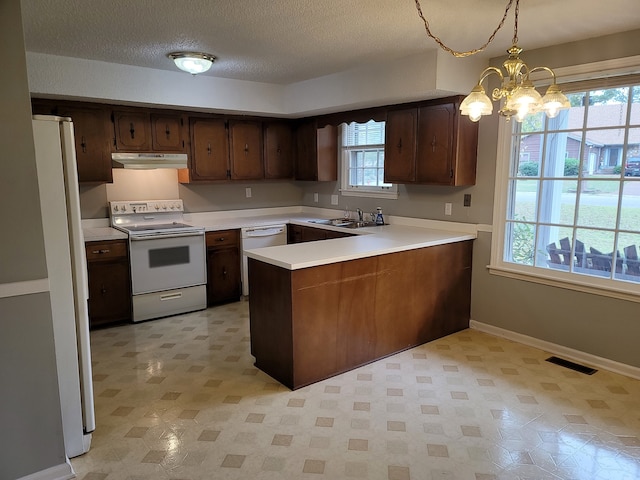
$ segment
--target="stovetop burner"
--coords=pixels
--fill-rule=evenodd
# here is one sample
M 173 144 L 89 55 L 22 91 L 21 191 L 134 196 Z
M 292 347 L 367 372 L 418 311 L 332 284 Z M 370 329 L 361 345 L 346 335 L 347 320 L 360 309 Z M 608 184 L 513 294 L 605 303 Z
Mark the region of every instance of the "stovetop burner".
M 133 232 L 153 231 L 175 229 L 187 229 L 196 228 L 191 225 L 186 224 L 182 223 L 174 222 L 165 224 L 131 225 L 121 226 L 120 228 Z

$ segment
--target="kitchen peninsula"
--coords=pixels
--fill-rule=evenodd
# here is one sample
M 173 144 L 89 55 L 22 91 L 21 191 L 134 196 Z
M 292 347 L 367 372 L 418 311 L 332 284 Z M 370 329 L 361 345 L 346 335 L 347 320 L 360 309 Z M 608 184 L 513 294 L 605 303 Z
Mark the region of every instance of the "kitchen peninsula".
M 249 251 L 251 350 L 256 360 L 256 366 L 291 389 L 296 389 L 390 355 L 466 328 L 469 322 L 472 249 L 474 234 L 461 233 L 399 225 L 366 228 L 370 234 L 315 242 L 265 248 Z

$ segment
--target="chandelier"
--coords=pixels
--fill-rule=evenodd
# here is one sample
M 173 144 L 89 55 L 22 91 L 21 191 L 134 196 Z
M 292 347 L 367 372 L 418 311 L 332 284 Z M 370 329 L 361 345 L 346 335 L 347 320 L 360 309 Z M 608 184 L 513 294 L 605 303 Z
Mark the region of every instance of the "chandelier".
M 557 85 L 556 76 L 551 68 L 544 66 L 530 68 L 520 58 L 521 49 L 518 45 L 518 26 L 519 0 L 513 0 L 509 0 L 501 21 L 484 45 L 480 48 L 464 52 L 455 51 L 448 47 L 437 37 L 432 34 L 428 22 L 424 16 L 419 1 L 415 0 L 416 6 L 420 17 L 424 22 L 427 35 L 436 41 L 438 45 L 456 57 L 466 57 L 483 51 L 494 38 L 498 31 L 503 25 L 510 9 L 515 1 L 515 12 L 514 33 L 511 47 L 506 51 L 509 55 L 502 65 L 507 74 L 495 67 L 488 67 L 481 73 L 478 83 L 460 105 L 460 110 L 463 115 L 469 116 L 470 120 L 476 122 L 484 115 L 490 115 L 493 111 L 493 105 L 491 100 L 485 92 L 482 82 L 491 75 L 495 74 L 500 78 L 501 86 L 493 90 L 491 96 L 494 101 L 505 99 L 498 113 L 509 121 L 513 117 L 521 123 L 528 114 L 536 114 L 542 111 L 550 118 L 556 117 L 562 109 L 570 108 L 570 102 Z M 537 71 L 543 71 L 551 74 L 552 82 L 543 96 L 536 90 L 530 78 L 530 74 Z

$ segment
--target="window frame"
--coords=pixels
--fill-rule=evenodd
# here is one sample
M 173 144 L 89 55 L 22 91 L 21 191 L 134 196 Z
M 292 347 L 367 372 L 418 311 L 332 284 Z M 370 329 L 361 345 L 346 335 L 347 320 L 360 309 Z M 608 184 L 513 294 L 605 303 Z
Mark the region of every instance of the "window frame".
M 338 157 L 340 177 L 340 193 L 344 196 L 375 198 L 394 199 L 398 199 L 398 185 L 393 183 L 390 187 L 376 186 L 361 186 L 349 184 L 350 156 L 350 151 L 362 149 L 365 150 L 368 148 L 384 151 L 385 146 L 384 142 L 380 144 L 371 144 L 351 147 L 345 145 L 346 143 L 348 126 L 353 123 L 363 124 L 369 122 L 360 122 L 354 121 L 347 123 L 342 123 L 339 127 L 339 136 L 340 142 L 338 152 Z M 385 121 L 371 120 L 377 123 L 386 123 Z
M 507 228 L 507 211 L 509 207 L 510 187 L 509 181 L 513 150 L 517 146 L 517 142 L 512 142 L 512 124 L 499 118 L 497 145 L 497 150 L 492 233 L 490 263 L 487 267 L 491 274 L 556 287 L 636 302 L 640 303 L 640 283 L 627 282 L 594 276 L 577 274 L 554 269 L 508 262 L 504 260 Z M 637 73 L 640 66 L 640 55 L 631 58 L 618 59 L 578 66 L 555 69 L 559 84 L 573 81 L 584 82 L 585 86 L 580 91 L 612 88 L 607 79 L 630 73 Z M 640 81 L 636 80 L 636 85 L 640 85 Z M 543 80 L 539 84 L 546 84 Z

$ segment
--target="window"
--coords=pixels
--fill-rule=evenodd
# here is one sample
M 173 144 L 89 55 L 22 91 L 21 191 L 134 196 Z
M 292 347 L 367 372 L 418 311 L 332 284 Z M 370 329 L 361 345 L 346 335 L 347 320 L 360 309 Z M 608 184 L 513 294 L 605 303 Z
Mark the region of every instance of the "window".
M 636 78 L 634 83 L 617 85 L 613 88 L 589 88 L 567 94 L 572 106 L 553 119 L 547 119 L 543 113 L 528 118 L 522 123 L 507 124 L 505 140 L 510 147 L 508 170 L 501 181 L 507 195 L 496 206 L 501 223 L 494 231 L 492 267 L 508 269 L 512 271 L 610 291 L 619 291 L 634 296 L 640 294 L 640 171 L 629 167 L 640 155 L 640 85 Z
M 342 143 L 341 154 L 342 158 L 341 183 L 341 194 L 346 195 L 391 198 L 397 198 L 397 186 L 384 182 L 384 158 L 385 122 L 371 121 L 364 123 L 358 123 L 342 124 Z

